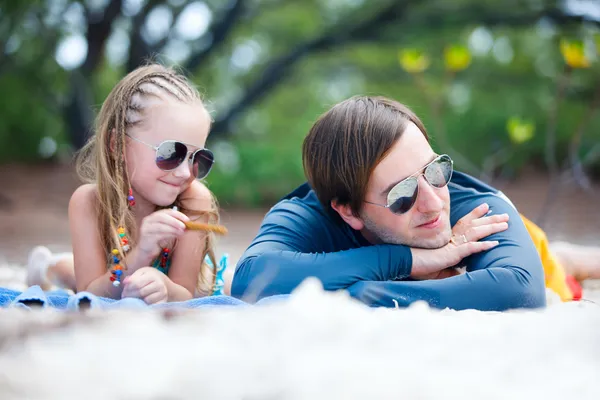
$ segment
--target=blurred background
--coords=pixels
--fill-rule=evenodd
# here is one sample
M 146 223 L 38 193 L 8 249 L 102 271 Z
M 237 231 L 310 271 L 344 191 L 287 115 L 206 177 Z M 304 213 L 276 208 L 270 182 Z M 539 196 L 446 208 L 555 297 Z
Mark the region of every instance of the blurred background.
M 301 142 L 316 118 L 335 103 L 357 94 L 384 95 L 409 105 L 425 122 L 437 151 L 451 154 L 457 167 L 505 191 L 523 213 L 543 227 L 552 239 L 600 245 L 600 111 L 600 1 L 594 0 L 174 0 L 4 1 L 0 2 L 0 239 L 0 262 L 23 263 L 31 247 L 41 243 L 55 250 L 69 250 L 67 211 L 69 197 L 79 183 L 73 171 L 72 156 L 89 137 L 95 114 L 113 85 L 130 70 L 150 60 L 178 66 L 198 85 L 215 120 L 207 146 L 216 153 L 217 162 L 207 181 L 223 208 L 222 219 L 231 232 L 219 245 L 236 259 L 252 239 L 266 210 L 304 180 L 301 159 Z

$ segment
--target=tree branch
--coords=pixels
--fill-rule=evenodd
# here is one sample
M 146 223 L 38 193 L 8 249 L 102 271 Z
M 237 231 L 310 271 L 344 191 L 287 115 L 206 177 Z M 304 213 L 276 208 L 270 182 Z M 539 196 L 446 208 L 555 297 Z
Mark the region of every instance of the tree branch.
M 185 71 L 192 73 L 199 68 L 201 64 L 205 61 L 209 53 L 220 47 L 225 41 L 246 9 L 245 4 L 245 0 L 230 0 L 228 7 L 229 9 L 225 15 L 209 29 L 212 36 L 212 45 L 205 47 L 194 54 L 190 57 L 185 66 Z
M 113 23 L 121 12 L 123 0 L 111 0 L 104 10 L 102 17 L 97 22 L 87 6 L 85 9 L 85 14 L 87 22 L 87 33 L 86 35 L 88 47 L 88 52 L 85 60 L 81 68 L 83 74 L 89 77 L 94 71 L 99 64 L 101 59 L 105 44 L 111 32 Z
M 131 71 L 138 67 L 152 51 L 149 46 L 144 40 L 141 35 L 142 27 L 149 12 L 156 6 L 162 3 L 160 0 L 149 0 L 140 11 L 133 19 L 130 34 L 129 52 L 126 67 L 126 71 Z
M 85 13 L 87 24 L 87 34 L 88 52 L 84 62 L 80 68 L 70 72 L 70 88 L 69 99 L 63 110 L 64 117 L 68 127 L 68 131 L 72 145 L 78 149 L 84 145 L 93 121 L 93 112 L 90 106 L 92 102 L 92 95 L 90 87 L 90 81 L 92 75 L 100 63 L 106 42 L 112 30 L 112 26 L 121 11 L 123 0 L 111 0 L 104 10 L 101 18 L 99 20 L 86 6 Z
M 368 35 L 374 30 L 380 29 L 386 24 L 392 21 L 399 21 L 407 9 L 407 5 L 411 2 L 407 1 L 393 1 L 378 11 L 374 16 L 369 19 L 362 18 L 362 22 L 358 24 L 350 24 L 346 21 L 342 22 L 332 31 L 315 38 L 299 44 L 288 53 L 272 61 L 265 67 L 261 76 L 252 83 L 241 98 L 223 115 L 217 118 L 213 126 L 211 136 L 228 136 L 230 123 L 245 110 L 257 102 L 272 89 L 283 82 L 285 75 L 302 59 L 310 54 L 342 45 L 350 41 L 358 40 Z
M 457 27 L 461 28 L 469 24 L 491 27 L 528 27 L 544 18 L 560 26 L 577 26 L 583 23 L 592 24 L 600 27 L 600 21 L 588 18 L 584 16 L 569 15 L 554 7 L 548 7 L 541 10 L 528 13 L 518 12 L 510 12 L 510 7 L 504 6 L 500 9 L 494 10 L 481 4 L 474 4 L 466 8 L 441 10 L 437 6 L 434 11 L 420 15 L 407 21 L 406 29 L 413 28 L 424 30 Z M 386 38 L 379 35 L 380 31 L 374 31 L 375 34 L 365 39 L 384 44 L 388 43 L 397 44 L 397 36 Z

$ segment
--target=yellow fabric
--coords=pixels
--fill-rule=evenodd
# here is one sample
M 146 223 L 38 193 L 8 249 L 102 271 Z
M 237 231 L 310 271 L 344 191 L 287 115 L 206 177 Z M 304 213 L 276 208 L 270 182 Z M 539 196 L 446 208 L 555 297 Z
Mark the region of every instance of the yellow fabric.
M 565 272 L 560 263 L 552 253 L 549 248 L 549 244 L 546 235 L 542 229 L 522 215 L 520 215 L 531 237 L 540 256 L 543 266 L 545 274 L 545 281 L 546 287 L 550 289 L 559 295 L 562 301 L 571 301 L 573 298 L 573 294 L 567 285 Z

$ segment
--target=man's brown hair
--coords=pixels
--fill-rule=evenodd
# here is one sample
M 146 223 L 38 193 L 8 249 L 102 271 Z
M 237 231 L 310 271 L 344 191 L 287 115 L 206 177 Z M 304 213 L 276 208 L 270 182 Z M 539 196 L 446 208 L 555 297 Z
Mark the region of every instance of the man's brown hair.
M 304 140 L 302 152 L 304 170 L 309 183 L 326 210 L 331 210 L 330 205 L 335 198 L 339 204 L 349 205 L 354 215 L 359 215 L 372 171 L 385 156 L 405 130 L 409 122 L 413 122 L 428 139 L 426 130 L 419 118 L 406 106 L 396 101 L 382 97 L 357 96 L 348 99 L 336 105 L 319 117 Z

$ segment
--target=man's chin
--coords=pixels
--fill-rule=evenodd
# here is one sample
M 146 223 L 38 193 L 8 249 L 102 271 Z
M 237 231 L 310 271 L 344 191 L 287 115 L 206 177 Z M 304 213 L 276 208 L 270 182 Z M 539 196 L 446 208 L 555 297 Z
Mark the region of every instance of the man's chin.
M 410 247 L 426 249 L 435 249 L 440 248 L 446 246 L 450 241 L 452 235 L 444 233 L 440 234 L 433 238 L 422 238 L 416 237 L 412 239 L 412 243 L 409 244 Z

